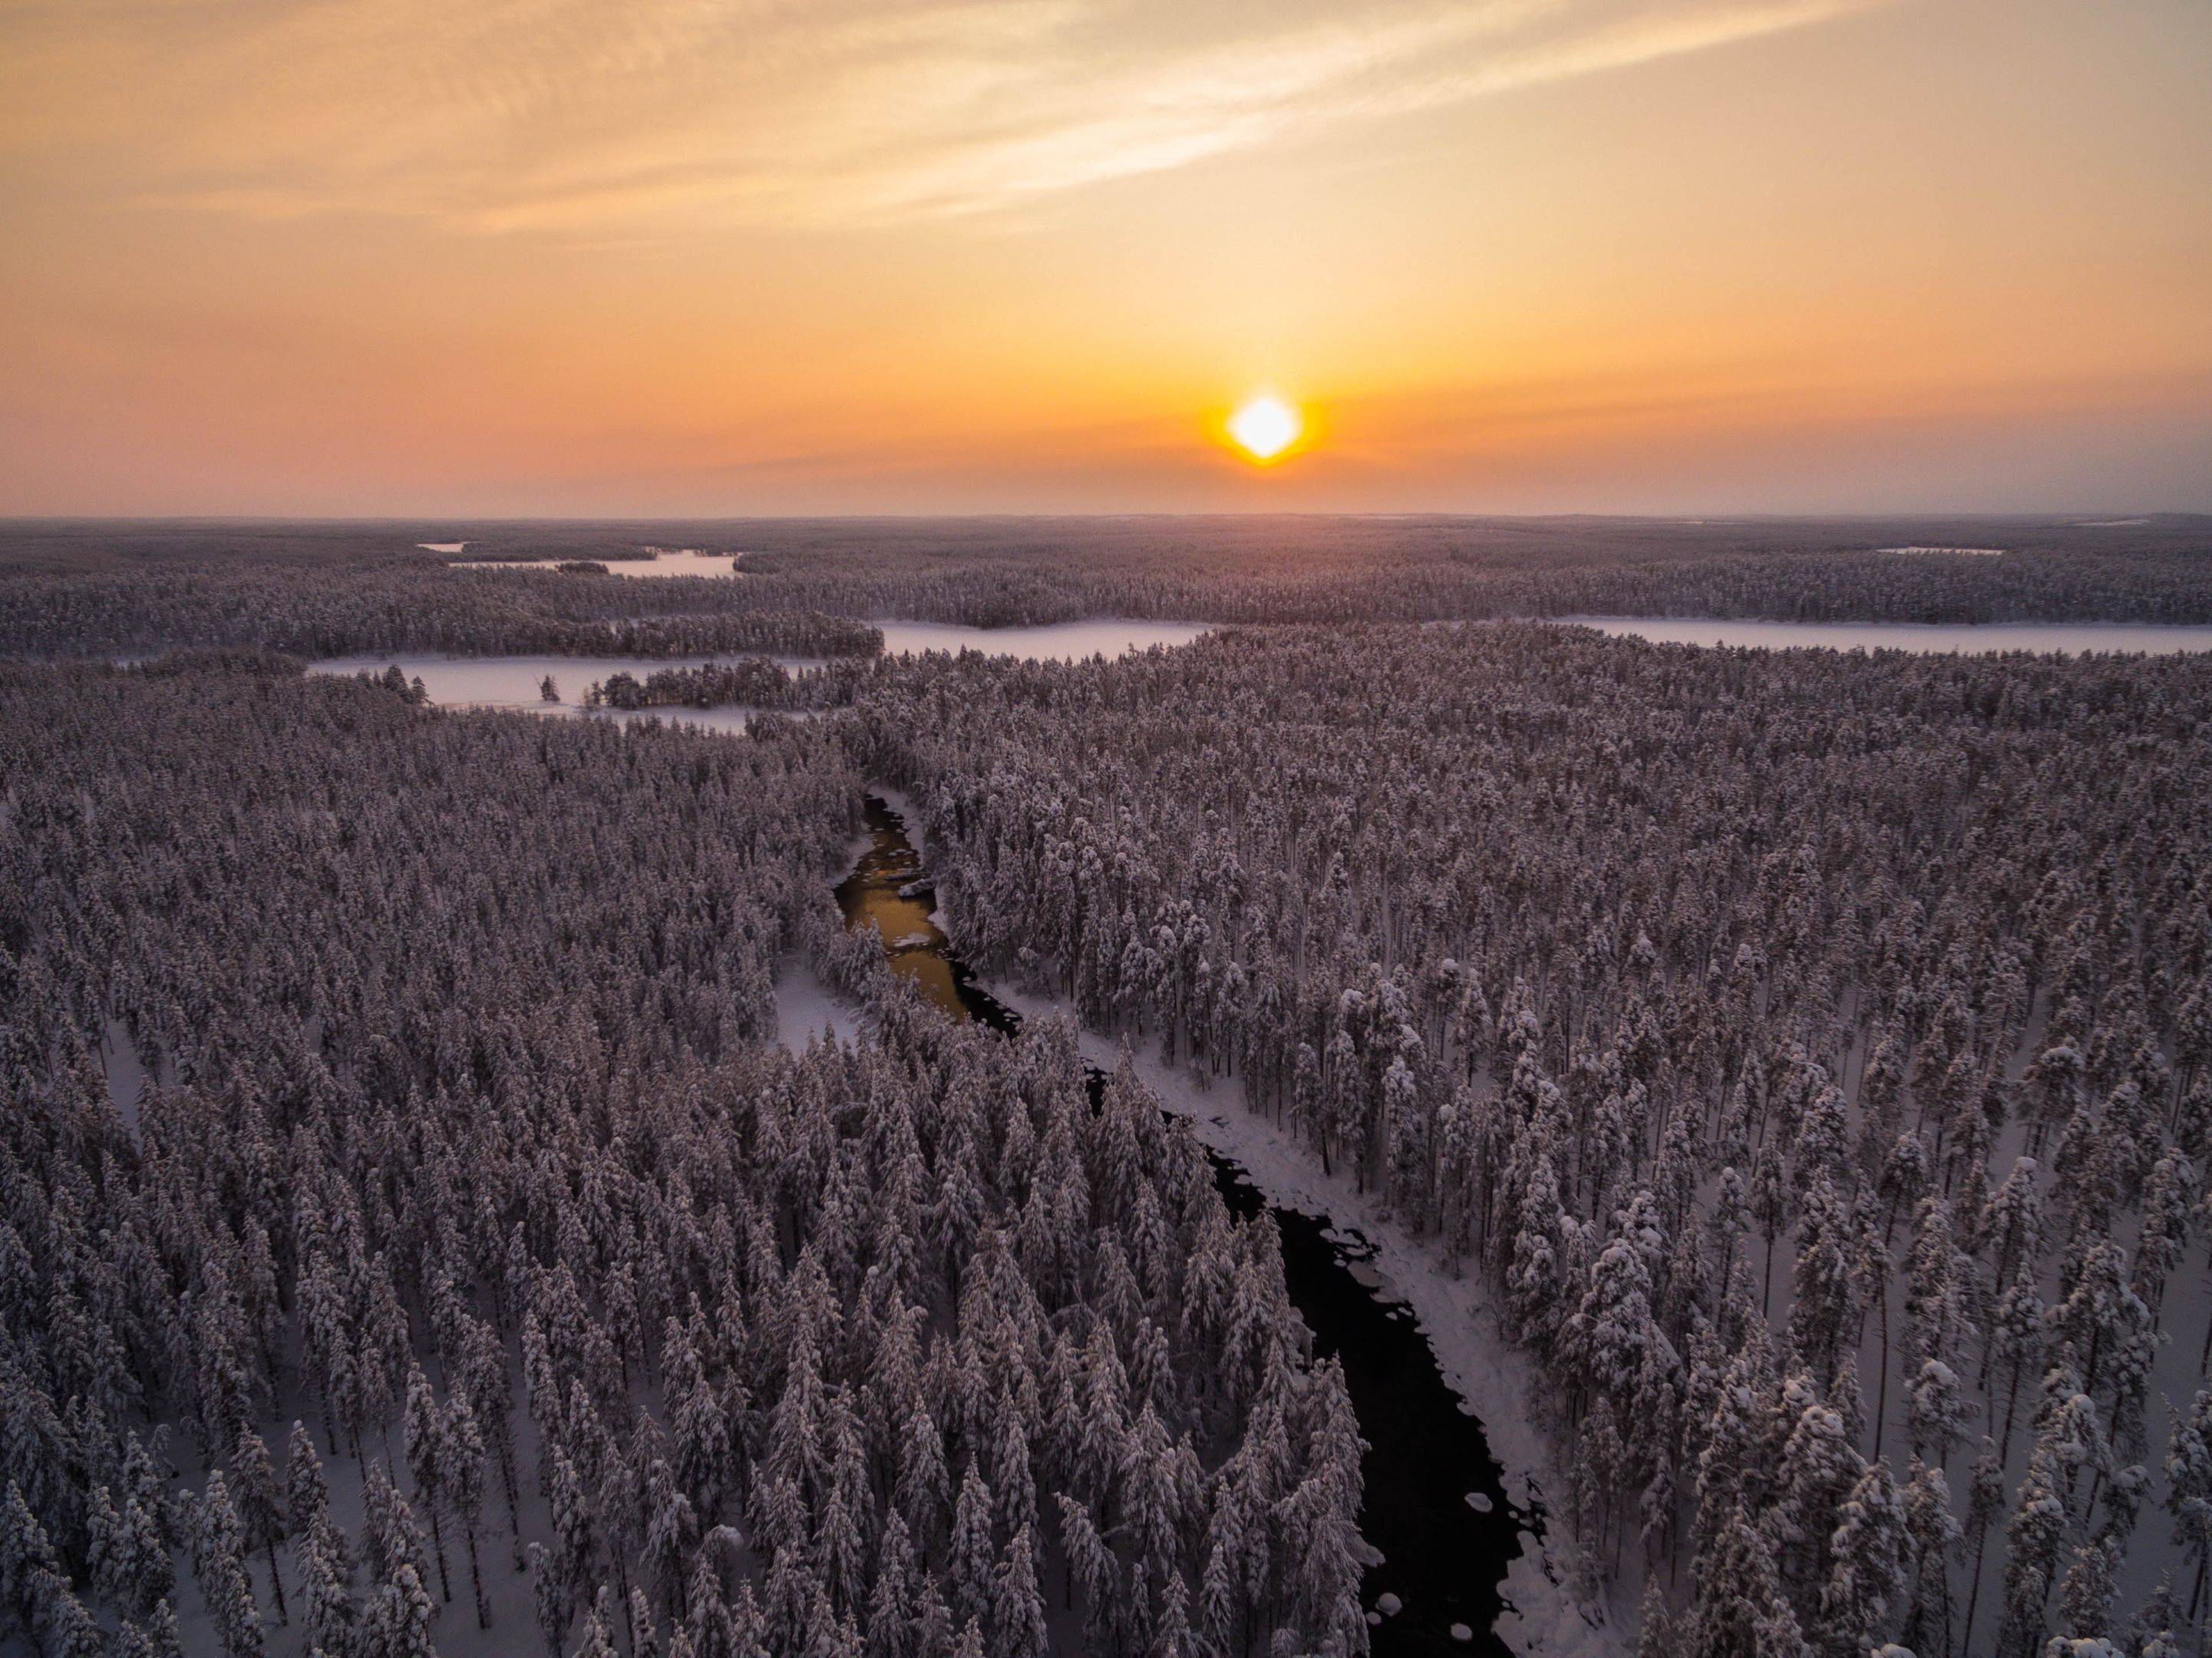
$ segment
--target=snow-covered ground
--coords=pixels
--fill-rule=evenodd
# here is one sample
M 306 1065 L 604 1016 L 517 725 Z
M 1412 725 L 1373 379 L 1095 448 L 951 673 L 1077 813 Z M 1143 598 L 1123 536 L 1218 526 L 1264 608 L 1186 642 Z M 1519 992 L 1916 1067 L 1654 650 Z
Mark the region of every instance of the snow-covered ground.
M 802 957 L 793 955 L 779 962 L 774 984 L 778 1026 L 778 1041 L 791 1052 L 802 1052 L 827 1029 L 841 1042 L 857 1039 L 863 1025 L 860 1011 L 848 1000 L 839 998 Z

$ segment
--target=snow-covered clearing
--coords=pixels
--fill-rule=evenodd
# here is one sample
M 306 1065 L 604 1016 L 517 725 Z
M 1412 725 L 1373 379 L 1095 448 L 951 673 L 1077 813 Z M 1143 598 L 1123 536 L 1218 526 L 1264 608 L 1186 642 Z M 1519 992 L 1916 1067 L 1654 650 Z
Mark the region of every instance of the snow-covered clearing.
M 774 982 L 780 1043 L 793 1052 L 802 1052 L 828 1029 L 839 1042 L 857 1040 L 862 1029 L 862 1015 L 852 1002 L 836 994 L 803 957 L 793 954 L 780 961 Z

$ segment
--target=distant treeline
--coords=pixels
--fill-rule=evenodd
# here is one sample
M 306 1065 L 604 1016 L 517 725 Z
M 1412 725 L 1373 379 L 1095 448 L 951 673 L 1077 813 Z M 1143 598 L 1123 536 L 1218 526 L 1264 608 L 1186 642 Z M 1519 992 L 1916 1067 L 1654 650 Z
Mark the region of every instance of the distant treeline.
M 400 651 L 663 655 L 747 650 L 814 655 L 872 653 L 872 631 L 830 617 L 896 616 L 985 626 L 1042 623 L 1097 615 L 1286 623 L 1612 614 L 1965 623 L 2063 619 L 2212 623 L 2212 520 L 2171 516 L 2105 525 L 2033 519 L 1725 521 L 1320 518 L 763 521 L 694 525 L 36 525 L 0 534 L 0 653 L 70 657 L 181 646 L 267 646 L 310 657 Z M 561 569 L 454 570 L 455 556 L 425 550 L 416 539 L 462 539 L 466 562 L 550 557 L 579 566 L 635 558 L 648 538 L 744 556 L 744 575 L 632 581 Z M 1887 548 L 2003 548 L 2002 556 L 1900 556 Z

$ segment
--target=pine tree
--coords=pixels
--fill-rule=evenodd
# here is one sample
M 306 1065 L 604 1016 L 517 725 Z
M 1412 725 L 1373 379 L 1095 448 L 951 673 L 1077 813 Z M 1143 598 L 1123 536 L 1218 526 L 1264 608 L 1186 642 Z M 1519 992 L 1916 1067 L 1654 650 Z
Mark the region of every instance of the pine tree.
M 303 1537 L 328 1517 L 328 1485 L 312 1440 L 302 1423 L 295 1420 L 287 1447 L 286 1486 L 288 1513 L 292 1534 Z
M 532 1579 L 534 1612 L 548 1658 L 563 1658 L 562 1648 L 574 1613 L 574 1598 L 556 1560 L 543 1545 L 532 1542 L 526 1548 L 529 1571 Z
M 57 1580 L 48 1598 L 45 1615 L 45 1651 L 54 1658 L 107 1658 L 108 1644 L 103 1631 L 68 1585 Z
M 1908 1417 L 1914 1451 L 1929 1450 L 1938 1468 L 1943 1467 L 1966 1425 L 1967 1412 L 1958 1373 L 1941 1359 L 1930 1357 L 1924 1360 L 1907 1390 Z
M 2193 1625 L 2203 1602 L 2209 1560 L 2212 1560 L 2212 1388 L 2198 1391 L 2186 1412 L 2174 1415 L 2164 1468 L 2169 1488 L 2165 1504 L 2174 1522 L 2173 1540 L 2183 1552 L 2185 1561 L 2192 1562 L 2192 1584 L 2187 1615 Z
M 197 1509 L 192 1554 L 204 1598 L 228 1658 L 260 1658 L 264 1649 L 259 1613 L 245 1563 L 240 1521 L 220 1468 L 212 1472 Z
M 2031 1658 L 2043 1639 L 2045 1605 L 2051 1588 L 2067 1522 L 2058 1460 L 2047 1441 L 2039 1439 L 2031 1455 L 2008 1528 L 2008 1553 L 2005 1569 L 2005 1604 L 1996 1649 L 2000 1658 Z
M 1340 1474 L 1325 1470 L 1307 1477 L 1290 1496 L 1285 1549 L 1291 1585 L 1291 1620 L 1304 1628 L 1315 1652 L 1340 1658 L 1358 1658 L 1368 1650 L 1368 1628 L 1358 1594 L 1362 1572 L 1356 1523 L 1358 1487 L 1346 1490 Z
M 1887 1463 L 1876 1460 L 1859 1478 L 1839 1509 L 1839 1522 L 1828 1544 L 1832 1567 L 1820 1599 L 1818 1626 L 1820 1645 L 1836 1658 L 1858 1658 L 1877 1640 L 1905 1577 L 1899 1560 L 1905 1543 L 1905 1507 Z
M 478 1629 L 489 1626 L 489 1612 L 482 1578 L 477 1543 L 483 1498 L 486 1448 L 465 1389 L 455 1389 L 449 1398 L 439 1436 L 446 1460 L 441 1475 L 447 1498 L 463 1527 Z
M 258 1433 L 249 1430 L 241 1432 L 230 1462 L 245 1551 L 265 1552 L 279 1624 L 289 1623 L 282 1581 L 277 1564 L 276 1546 L 292 1534 L 268 1447 Z
M 1667 1595 L 1656 1574 L 1647 1577 L 1641 1612 L 1636 1658 L 1673 1658 L 1681 1649 Z
M 641 1569 L 659 1594 L 664 1612 L 672 1619 L 680 1605 L 685 1561 L 696 1546 L 699 1533 L 698 1522 L 690 1498 L 678 1488 L 672 1471 L 664 1459 L 653 1457 L 647 1468 L 644 1487 L 647 1519 Z
M 947 1581 L 951 1610 L 957 1621 L 990 1623 L 994 1589 L 995 1551 L 991 1529 L 992 1501 L 989 1489 L 976 1463 L 971 1460 L 963 1477 L 951 1530 L 947 1564 Z
M 730 1479 L 733 1458 L 732 1432 L 719 1395 L 702 1373 L 680 1394 L 672 1425 L 674 1468 L 679 1485 L 702 1517 L 710 1520 L 719 1513 Z
M 1809 1658 L 1810 1649 L 1777 1570 L 1773 1543 L 1752 1520 L 1739 1500 L 1717 1528 L 1713 1550 L 1702 1562 L 1698 1594 L 1686 1623 L 1682 1649 L 1711 1658 Z
M 1970 1652 L 1984 1575 L 1984 1558 L 1989 1532 L 2003 1509 L 2005 1495 L 2003 1468 L 1995 1445 L 1986 1436 L 1972 1472 L 1966 1529 L 1973 1538 L 1973 1560 L 1969 1580 L 1969 1595 L 1960 1646 Z
M 126 1493 L 123 1506 L 117 1509 L 105 1485 L 94 1488 L 88 1519 L 89 1560 L 95 1586 L 109 1600 L 131 1616 L 144 1620 L 174 1592 L 174 1570 L 168 1549 L 157 1525 L 136 1494 Z
M 1577 1362 L 1584 1386 L 1606 1395 L 1618 1409 L 1628 1406 L 1653 1334 L 1649 1301 L 1650 1278 L 1642 1254 L 1628 1238 L 1617 1236 L 1601 1253 L 1591 1266 L 1589 1284 L 1576 1313 L 1568 1321 L 1564 1339 L 1565 1351 Z
M 2122 1552 L 2117 1540 L 2107 1538 L 2080 1546 L 2075 1552 L 2073 1561 L 2060 1588 L 2060 1619 L 2068 1636 L 2076 1638 L 2100 1636 L 2110 1628 Z
M 356 1616 L 342 1540 L 325 1518 L 317 1515 L 306 1527 L 295 1530 L 294 1546 L 295 1576 L 300 1586 L 308 1646 L 329 1655 L 349 1654 Z
M 1991 1319 L 1990 1351 L 1995 1360 L 2008 1367 L 2005 1411 L 1996 1450 L 2000 1461 L 2008 1458 L 2022 1376 L 2041 1361 L 2044 1309 L 2034 1276 L 2032 1259 L 2026 1253 L 2021 1256 L 2012 1283 L 1999 1297 Z M 1994 1392 L 1989 1403 L 1994 1411 Z
M 1119 1576 L 1116 1559 L 1100 1537 L 1087 1506 L 1065 1493 L 1058 1493 L 1055 1499 L 1060 1510 L 1062 1542 L 1070 1583 L 1085 1602 L 1085 1630 L 1095 1647 L 1108 1625 L 1119 1598 Z
M 926 1546 L 940 1531 L 944 1510 L 951 1494 L 949 1476 L 944 1460 L 944 1439 L 926 1406 L 918 1398 L 907 1418 L 901 1439 L 896 1496 L 898 1509 L 918 1543 Z
M 1199 1588 L 1197 1631 L 1215 1649 L 1227 1651 L 1234 1643 L 1244 1613 L 1240 1557 L 1244 1549 L 1244 1521 L 1240 1503 L 1226 1479 L 1218 1479 L 1212 1498 Z
M 432 1631 L 437 1606 L 422 1582 L 416 1563 L 404 1558 L 397 1561 L 392 1575 L 375 1589 L 360 1626 L 355 1658 L 437 1658 Z
M 451 1602 L 450 1585 L 439 1513 L 446 1503 L 445 1467 L 450 1457 L 443 1441 L 444 1419 L 429 1382 L 419 1363 L 410 1364 L 403 1408 L 404 1449 L 419 1503 L 428 1517 L 441 1600 Z
M 1774 1521 L 1783 1578 L 1812 1600 L 1828 1571 L 1827 1552 L 1830 1537 L 1838 1522 L 1841 1505 L 1857 1483 L 1866 1466 L 1846 1438 L 1839 1414 L 1811 1397 L 1808 1394 L 1784 1447 Z
M 605 1605 L 605 1594 L 604 1589 L 586 1614 L 583 1634 L 572 1658 L 623 1658 L 614 1642 Z
M 44 1526 L 32 1513 L 18 1484 L 10 1480 L 4 1506 L 0 1508 L 0 1586 L 19 1623 L 27 1629 L 35 1628 L 40 1620 L 40 1605 L 50 1582 L 65 1581 L 61 1563 Z
M 1950 1509 L 1950 1496 L 1943 1470 L 1922 1467 L 1916 1460 L 1910 1468 L 1905 1494 L 1906 1612 L 1901 1637 L 1903 1645 L 1914 1651 L 1948 1651 L 1951 1646 L 1952 1615 L 1951 1561 L 1962 1532 Z
M 1002 1658 L 1043 1658 L 1048 1647 L 1044 1607 L 1034 1571 L 1034 1546 L 1028 1526 L 1018 1528 L 995 1571 L 992 1652 Z

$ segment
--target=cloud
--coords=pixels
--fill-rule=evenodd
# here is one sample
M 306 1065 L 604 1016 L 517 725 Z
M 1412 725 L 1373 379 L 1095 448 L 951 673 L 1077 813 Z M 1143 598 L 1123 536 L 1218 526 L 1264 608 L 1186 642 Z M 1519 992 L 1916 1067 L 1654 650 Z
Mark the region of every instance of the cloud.
M 1818 22 L 1884 0 L 0 0 L 0 155 L 34 174 L 61 168 L 82 189 L 224 213 L 279 215 L 340 210 L 406 216 L 473 228 L 592 231 L 663 222 L 840 226 L 1007 210 L 1069 191 L 1552 81 L 1615 70 Z

